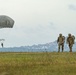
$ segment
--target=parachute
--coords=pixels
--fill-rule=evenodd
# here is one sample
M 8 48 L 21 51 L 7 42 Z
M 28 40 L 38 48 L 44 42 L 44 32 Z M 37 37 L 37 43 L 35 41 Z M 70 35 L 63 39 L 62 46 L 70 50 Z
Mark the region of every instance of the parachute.
M 11 18 L 5 15 L 0 15 L 0 28 L 13 28 L 14 22 L 15 21 Z M 4 39 L 0 39 L 1 45 L 3 48 L 3 42 L 6 40 Z
M 14 20 L 13 19 L 9 17 L 4 15 L 0 15 L 0 28 L 13 28 L 14 22 Z

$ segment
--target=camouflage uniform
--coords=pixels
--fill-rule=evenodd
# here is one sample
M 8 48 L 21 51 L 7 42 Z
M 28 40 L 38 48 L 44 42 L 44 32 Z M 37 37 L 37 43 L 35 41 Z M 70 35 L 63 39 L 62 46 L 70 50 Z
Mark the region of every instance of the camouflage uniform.
M 62 34 L 59 34 L 59 36 L 57 40 L 58 46 L 58 52 L 60 52 L 60 47 L 62 47 L 62 53 L 64 49 L 64 46 L 65 38 L 66 37 L 62 36 Z
M 75 37 L 73 36 L 70 35 L 72 34 L 68 34 L 67 41 L 67 42 L 69 46 L 70 52 L 72 52 L 72 48 L 74 43 Z

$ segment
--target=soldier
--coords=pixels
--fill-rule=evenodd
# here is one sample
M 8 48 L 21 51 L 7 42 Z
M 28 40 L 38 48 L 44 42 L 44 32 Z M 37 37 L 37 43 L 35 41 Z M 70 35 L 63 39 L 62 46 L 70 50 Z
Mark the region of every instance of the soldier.
M 59 34 L 59 36 L 57 40 L 58 46 L 58 52 L 60 52 L 60 47 L 62 47 L 62 53 L 64 49 L 64 46 L 65 38 L 66 37 L 62 36 L 62 34 Z
M 3 47 L 3 43 L 1 43 L 2 49 Z
M 70 52 L 72 52 L 72 48 L 74 43 L 75 37 L 70 34 L 68 34 L 67 41 L 68 47 L 69 45 Z

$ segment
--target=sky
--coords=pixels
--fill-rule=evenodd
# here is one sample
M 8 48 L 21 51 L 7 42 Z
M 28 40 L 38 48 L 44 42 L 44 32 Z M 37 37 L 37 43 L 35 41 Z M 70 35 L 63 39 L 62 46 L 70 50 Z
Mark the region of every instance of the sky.
M 5 39 L 4 43 L 3 41 L 5 47 L 15 47 L 31 45 L 36 44 L 43 44 L 55 41 L 59 35 L 59 33 L 61 33 L 65 36 L 69 35 L 68 34 L 68 33 L 72 33 L 71 34 L 76 36 L 76 28 L 75 30 L 76 26 L 76 0 L 0 0 L 0 15 L 6 15 L 12 18 L 15 22 L 14 27 L 12 28 L 6 28 L 0 29 L 0 39 Z

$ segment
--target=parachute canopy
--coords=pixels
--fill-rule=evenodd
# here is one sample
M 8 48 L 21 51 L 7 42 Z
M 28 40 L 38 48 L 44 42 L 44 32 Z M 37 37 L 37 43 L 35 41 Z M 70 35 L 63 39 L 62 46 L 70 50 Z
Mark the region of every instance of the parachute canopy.
M 0 15 L 0 28 L 13 28 L 14 22 L 14 20 L 13 19 L 9 17 L 4 15 Z

